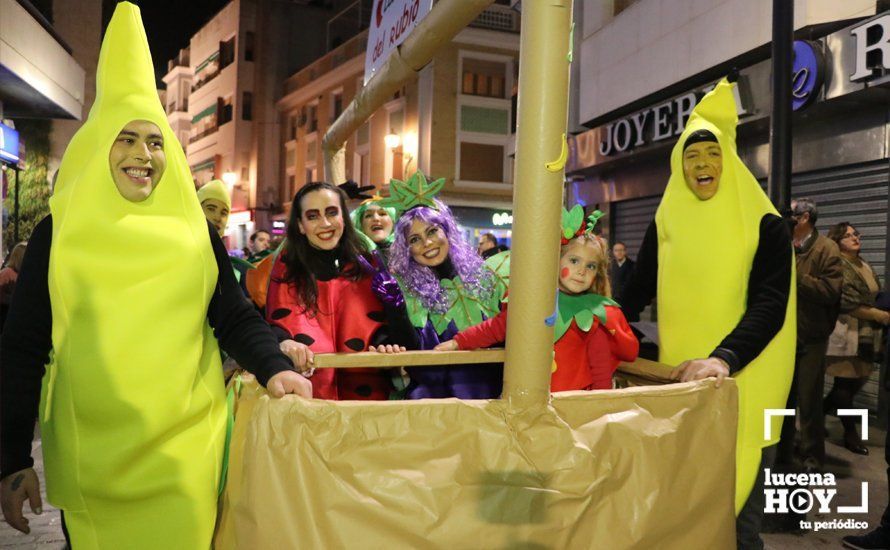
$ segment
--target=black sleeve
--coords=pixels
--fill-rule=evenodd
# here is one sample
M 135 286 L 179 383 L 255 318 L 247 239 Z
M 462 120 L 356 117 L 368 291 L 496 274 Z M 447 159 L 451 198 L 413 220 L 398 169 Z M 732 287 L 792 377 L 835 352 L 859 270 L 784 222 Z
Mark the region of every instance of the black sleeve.
M 371 345 L 382 345 L 389 344 L 403 346 L 409 350 L 417 350 L 421 349 L 419 337 L 416 330 L 411 322 L 405 304 L 399 307 L 395 307 L 384 305 L 387 322 L 376 331 L 371 340 Z
M 256 376 L 257 379 L 264 387 L 270 378 L 279 372 L 292 369 L 292 362 L 279 350 L 278 341 L 271 329 L 244 295 L 236 280 L 231 262 L 220 238 L 213 227 L 208 224 L 213 248 L 219 272 L 216 290 L 208 308 L 208 318 L 221 347 L 243 367 Z
M 48 286 L 49 255 L 52 235 L 52 220 L 48 215 L 35 228 L 30 238 L 0 343 L 0 450 L 0 478 L 25 468 L 32 467 L 31 447 L 40 398 L 41 382 L 52 346 L 52 316 Z
M 639 315 L 652 301 L 656 295 L 657 289 L 658 259 L 658 251 L 657 228 L 654 219 L 648 227 L 641 245 L 633 271 L 627 283 L 622 290 L 620 298 L 620 304 L 627 321 L 639 321 Z
M 761 219 L 759 241 L 749 278 L 747 305 L 744 315 L 736 326 L 710 356 L 721 358 L 729 364 L 731 373 L 740 371 L 762 352 L 783 326 L 791 287 L 791 273 L 793 257 L 791 239 L 787 226 L 779 216 L 768 214 Z

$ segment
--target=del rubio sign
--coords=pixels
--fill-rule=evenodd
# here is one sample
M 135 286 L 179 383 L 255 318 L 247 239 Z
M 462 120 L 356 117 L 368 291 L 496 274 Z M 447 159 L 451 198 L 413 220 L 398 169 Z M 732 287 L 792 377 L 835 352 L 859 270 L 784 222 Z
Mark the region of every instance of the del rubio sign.
M 429 12 L 432 6 L 433 0 L 374 0 L 374 6 L 369 30 L 364 73 L 364 84 L 368 82 L 385 62 L 393 50 L 401 44 L 414 28 Z

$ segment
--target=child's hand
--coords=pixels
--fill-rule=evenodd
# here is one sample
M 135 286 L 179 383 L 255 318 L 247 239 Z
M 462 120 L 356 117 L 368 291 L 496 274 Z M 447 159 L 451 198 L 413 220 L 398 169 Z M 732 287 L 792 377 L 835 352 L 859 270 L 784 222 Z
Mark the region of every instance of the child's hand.
M 459 350 L 456 340 L 449 340 L 439 344 L 434 347 L 434 351 L 455 351 Z
M 398 353 L 406 351 L 406 349 L 404 346 L 392 345 L 385 345 L 373 346 L 373 345 L 369 347 L 369 351 L 383 353 Z

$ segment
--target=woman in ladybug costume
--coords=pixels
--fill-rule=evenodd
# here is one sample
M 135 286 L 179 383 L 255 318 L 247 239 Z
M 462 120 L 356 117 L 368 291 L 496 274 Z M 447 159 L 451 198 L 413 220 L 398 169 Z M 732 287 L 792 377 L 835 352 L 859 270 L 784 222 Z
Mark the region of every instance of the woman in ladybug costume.
M 398 337 L 410 328 L 396 329 L 404 315 L 397 312 L 403 303 L 384 306 L 372 291 L 371 263 L 379 265 L 379 260 L 369 255 L 348 219 L 345 194 L 337 187 L 326 182 L 309 183 L 298 191 L 293 201 L 285 247 L 273 266 L 266 307 L 267 318 L 279 338 L 281 348 L 313 383 L 313 397 L 337 400 L 386 400 L 392 389 L 389 373 L 375 369 L 312 369 L 314 353 L 374 351 L 397 352 L 405 349 Z

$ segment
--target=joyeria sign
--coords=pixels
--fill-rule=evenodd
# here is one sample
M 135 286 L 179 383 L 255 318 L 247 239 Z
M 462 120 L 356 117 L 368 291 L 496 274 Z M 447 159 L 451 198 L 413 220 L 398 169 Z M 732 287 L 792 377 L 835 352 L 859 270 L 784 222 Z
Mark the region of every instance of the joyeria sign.
M 819 43 L 810 41 L 799 40 L 794 42 L 793 51 L 794 55 L 792 85 L 792 108 L 796 111 L 810 104 L 815 100 L 823 86 L 825 69 L 824 55 Z

